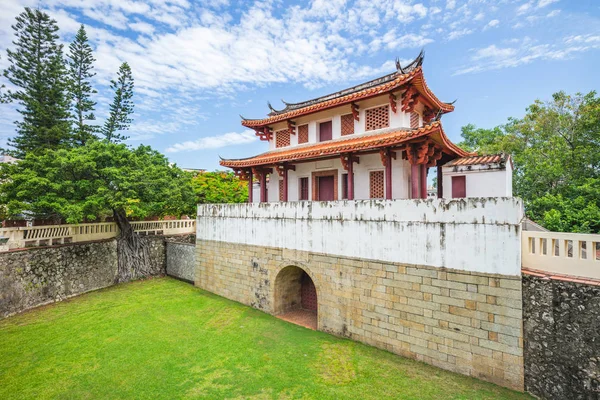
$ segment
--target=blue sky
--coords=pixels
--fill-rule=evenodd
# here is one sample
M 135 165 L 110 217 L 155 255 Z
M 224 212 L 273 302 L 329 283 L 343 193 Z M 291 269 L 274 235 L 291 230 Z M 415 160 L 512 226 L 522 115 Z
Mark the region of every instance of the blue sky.
M 510 116 L 520 117 L 535 99 L 549 99 L 554 91 L 583 92 L 600 89 L 600 0 L 443 0 L 421 1 L 399 0 L 317 0 L 310 2 L 213 0 L 198 2 L 187 0 L 1 0 L 0 5 L 0 68 L 6 68 L 6 48 L 10 48 L 13 35 L 10 25 L 24 6 L 42 7 L 58 21 L 62 39 L 68 44 L 81 23 L 86 25 L 95 54 L 98 124 L 103 122 L 111 96 L 108 85 L 122 61 L 131 64 L 136 85 L 135 97 L 136 109 L 128 143 L 151 145 L 182 167 L 217 169 L 219 155 L 229 158 L 245 157 L 265 151 L 266 145 L 241 126 L 239 114 L 249 118 L 265 117 L 268 100 L 277 108 L 281 106 L 280 99 L 296 102 L 332 92 L 393 71 L 393 59 L 410 60 L 424 47 L 426 52 L 424 71 L 429 87 L 444 101 L 457 100 L 456 111 L 443 117 L 445 131 L 453 141 L 459 141 L 460 127 L 468 123 L 488 128 L 502 123 Z M 2 105 L 0 109 L 0 147 L 14 134 L 13 121 L 19 117 L 13 106 Z

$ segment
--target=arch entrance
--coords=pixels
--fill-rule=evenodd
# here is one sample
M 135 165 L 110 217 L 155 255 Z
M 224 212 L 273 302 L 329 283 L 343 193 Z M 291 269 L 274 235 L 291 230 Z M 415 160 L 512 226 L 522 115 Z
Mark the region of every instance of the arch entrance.
M 274 312 L 278 317 L 287 321 L 313 329 L 317 330 L 318 312 L 318 299 L 315 285 L 308 273 L 301 268 L 296 266 L 289 266 L 282 269 L 277 276 L 275 281 L 274 302 Z

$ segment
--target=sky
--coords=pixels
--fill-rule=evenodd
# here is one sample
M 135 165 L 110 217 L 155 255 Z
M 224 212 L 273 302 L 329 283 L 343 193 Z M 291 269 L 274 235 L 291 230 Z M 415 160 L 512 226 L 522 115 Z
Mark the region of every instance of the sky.
M 249 118 L 264 118 L 268 112 L 267 101 L 277 108 L 283 107 L 281 101 L 298 102 L 340 90 L 394 71 L 394 60 L 409 61 L 425 50 L 424 75 L 431 90 L 443 101 L 455 101 L 455 111 L 444 116 L 442 121 L 446 134 L 455 142 L 460 141 L 460 128 L 469 123 L 486 128 L 505 123 L 509 117 L 523 117 L 527 106 L 537 99 L 549 100 L 554 92 L 561 90 L 571 93 L 600 90 L 600 0 L 386 0 L 242 1 L 220 0 L 0 0 L 0 69 L 7 68 L 6 49 L 12 49 L 14 19 L 26 6 L 44 9 L 58 22 L 62 42 L 68 47 L 81 23 L 85 25 L 95 55 L 96 123 L 103 124 L 112 96 L 109 86 L 122 61 L 130 64 L 135 82 L 135 112 L 127 143 L 151 145 L 181 167 L 213 170 L 219 168 L 219 156 L 226 158 L 247 157 L 266 151 L 268 146 L 240 124 L 240 115 Z M 15 105 L 0 105 L 0 148 L 15 134 L 14 121 L 20 118 Z

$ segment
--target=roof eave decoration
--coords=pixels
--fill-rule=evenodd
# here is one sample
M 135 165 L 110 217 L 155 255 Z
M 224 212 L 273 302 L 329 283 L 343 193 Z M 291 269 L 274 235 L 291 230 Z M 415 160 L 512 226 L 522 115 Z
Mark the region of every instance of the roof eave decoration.
M 418 129 L 390 131 L 379 134 L 354 136 L 345 137 L 341 140 L 318 143 L 298 148 L 270 151 L 250 158 L 221 160 L 220 165 L 236 169 L 243 168 L 249 168 L 264 165 L 273 165 L 284 162 L 290 162 L 328 157 L 351 152 L 371 151 L 384 147 L 389 147 L 401 145 L 427 137 L 441 146 L 444 152 L 456 157 L 464 157 L 470 154 L 454 144 L 448 139 L 443 130 L 440 122 L 437 121 Z
M 417 58 L 404 67 L 396 60 L 396 71 L 390 74 L 338 92 L 303 102 L 299 103 L 289 103 L 282 100 L 285 106 L 282 110 L 277 110 L 268 102 L 270 112 L 267 118 L 259 119 L 247 119 L 242 116 L 242 125 L 248 127 L 261 127 L 288 119 L 347 104 L 392 92 L 408 86 L 413 86 L 420 96 L 419 100 L 426 106 L 442 113 L 454 111 L 453 103 L 446 103 L 439 100 L 428 87 L 423 76 L 422 67 L 425 52 L 421 51 Z

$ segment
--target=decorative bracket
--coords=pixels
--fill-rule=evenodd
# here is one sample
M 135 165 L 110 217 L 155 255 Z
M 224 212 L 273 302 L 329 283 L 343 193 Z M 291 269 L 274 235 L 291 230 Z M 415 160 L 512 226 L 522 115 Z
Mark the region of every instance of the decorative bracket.
M 417 90 L 412 86 L 410 86 L 403 95 L 401 103 L 402 105 L 401 110 L 408 113 L 412 112 L 418 103 L 418 98 L 419 94 Z
M 355 103 L 351 103 L 351 109 L 353 116 L 356 121 L 359 121 L 359 106 Z
M 278 164 L 280 165 L 276 165 L 276 170 L 279 176 L 282 178 L 286 170 L 290 170 L 295 171 L 296 169 L 295 165 L 283 164 Z
M 423 111 L 422 118 L 423 116 L 423 122 L 425 125 L 431 123 L 429 122 L 433 121 L 436 116 L 436 114 L 431 108 L 427 107 L 425 107 Z
M 397 102 L 396 104 L 397 99 L 396 95 L 390 92 L 389 95 L 389 100 L 391 109 L 393 113 L 397 113 Z
M 380 149 L 379 154 L 380 152 L 380 156 L 383 166 L 386 167 L 387 165 L 387 158 L 389 152 L 390 157 L 395 160 L 397 159 L 397 156 L 395 151 L 392 151 L 388 148 L 384 149 Z
M 349 170 L 349 163 L 351 162 L 359 164 L 359 157 L 357 157 L 351 154 L 342 154 L 341 157 L 341 161 L 343 169 L 347 171 Z
M 287 120 L 287 127 L 290 134 L 290 135 L 294 135 L 295 133 L 295 129 L 296 125 L 295 121 L 289 120 Z

